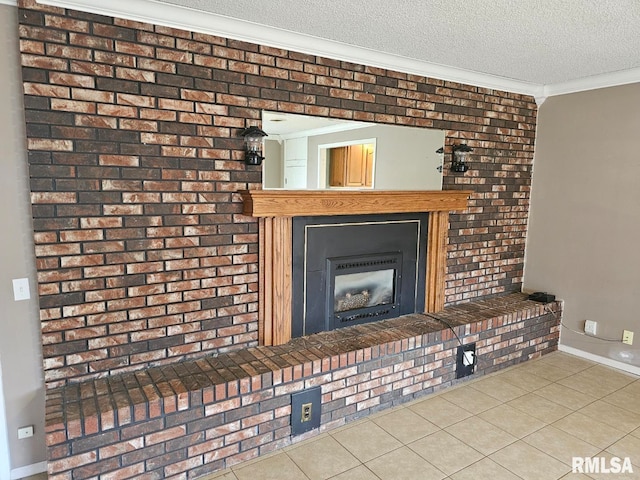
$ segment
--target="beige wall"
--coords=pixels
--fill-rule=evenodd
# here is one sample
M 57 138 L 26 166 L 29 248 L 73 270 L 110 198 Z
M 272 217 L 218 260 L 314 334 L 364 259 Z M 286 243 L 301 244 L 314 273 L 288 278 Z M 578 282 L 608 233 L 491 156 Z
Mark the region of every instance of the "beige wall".
M 598 321 L 598 335 L 621 340 L 623 329 L 635 331 L 635 345 L 630 347 L 619 342 L 606 342 L 574 333 L 563 327 L 561 334 L 561 345 L 635 366 L 640 366 L 640 312 L 637 301 L 640 296 L 640 156 L 638 152 L 640 128 L 640 83 L 548 98 L 539 110 L 529 230 L 526 255 L 524 285 L 527 290 L 547 290 L 565 301 L 563 324 L 574 330 L 583 331 L 585 319 Z
M 266 140 L 264 143 L 264 153 L 265 159 L 263 162 L 263 184 L 265 188 L 283 188 L 283 167 L 282 163 L 283 151 L 282 145 L 276 140 Z
M 0 355 L 11 464 L 12 470 L 44 461 L 46 457 L 44 437 L 44 390 L 41 347 L 35 277 L 35 265 L 29 196 L 21 79 L 19 66 L 17 24 L 17 8 L 0 4 L 0 101 L 0 217 L 1 221 L 0 236 Z M 32 296 L 31 300 L 17 302 L 13 300 L 12 278 L 29 278 Z M 35 425 L 35 436 L 29 439 L 17 440 L 17 428 L 26 425 Z

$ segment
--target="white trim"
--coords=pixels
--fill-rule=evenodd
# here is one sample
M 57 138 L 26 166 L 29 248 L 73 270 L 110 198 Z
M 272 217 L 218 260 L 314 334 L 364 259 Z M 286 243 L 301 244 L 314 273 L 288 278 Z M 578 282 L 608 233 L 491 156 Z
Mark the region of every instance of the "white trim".
M 637 376 L 640 376 L 640 368 L 626 363 L 613 360 L 609 358 L 589 353 L 582 350 L 560 344 L 557 348 L 561 351 L 567 353 L 589 360 L 611 367 L 630 373 Z
M 375 126 L 377 124 L 366 124 L 355 123 L 351 124 L 342 124 L 332 125 L 306 130 L 301 130 L 286 134 L 280 134 L 275 136 L 285 139 L 290 139 L 322 135 L 349 131 L 359 129 Z
M 17 0 L 0 0 L 0 4 L 12 6 L 17 6 Z
M 640 82 L 640 68 L 636 68 L 626 70 L 587 77 L 570 81 L 547 85 L 544 88 L 544 94 L 547 96 L 554 96 L 596 89 L 622 85 Z
M 11 472 L 11 480 L 15 480 L 22 479 L 26 477 L 32 476 L 47 472 L 47 461 L 41 462 L 25 466 L 14 469 Z
M 22 479 L 26 477 L 32 476 L 47 472 L 47 461 L 37 463 L 21 467 L 11 470 L 11 480 L 15 480 Z
M 103 0 L 38 0 L 39 3 L 104 15 L 214 35 L 237 40 L 360 64 L 487 88 L 536 96 L 541 95 L 544 88 L 540 85 L 433 63 L 420 61 L 398 55 L 385 53 L 304 34 L 297 33 L 277 28 L 175 5 L 166 4 L 153 0 L 111 0 L 107 3 Z
M 535 96 L 536 105 L 539 107 L 542 105 L 547 98 L 547 96 L 541 95 L 539 96 Z
M 321 155 L 322 150 L 325 150 L 333 148 L 354 145 L 359 145 L 374 144 L 374 156 L 372 166 L 372 172 L 371 186 L 364 188 L 365 190 L 375 189 L 375 180 L 377 153 L 377 137 L 372 138 L 367 138 L 348 140 L 340 142 L 336 142 L 325 144 L 318 144 L 317 154 L 318 158 L 318 188 L 330 190 L 334 189 L 339 190 L 347 190 L 360 189 L 364 187 L 333 187 L 329 185 L 328 173 L 329 169 L 327 155 Z
M 314 55 L 428 77 L 492 89 L 530 95 L 536 98 L 536 102 L 541 105 L 547 97 L 632 83 L 640 82 L 640 68 L 631 69 L 547 85 L 526 82 L 418 60 L 303 34 L 176 5 L 162 3 L 156 0 L 41 0 L 37 3 L 67 8 L 202 33 Z M 15 5 L 15 0 L 0 0 L 0 3 L 8 2 Z

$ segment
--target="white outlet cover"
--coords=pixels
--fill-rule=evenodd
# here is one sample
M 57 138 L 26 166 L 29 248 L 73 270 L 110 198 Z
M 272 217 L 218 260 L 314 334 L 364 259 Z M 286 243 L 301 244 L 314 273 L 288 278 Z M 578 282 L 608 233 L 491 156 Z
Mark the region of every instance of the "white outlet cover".
M 18 429 L 18 439 L 23 439 L 32 437 L 34 434 L 34 427 L 32 426 L 25 426 L 27 427 L 22 427 Z
M 474 365 L 474 352 L 472 351 L 464 351 L 463 354 L 463 362 L 464 366 Z
M 14 300 L 17 301 L 27 300 L 30 299 L 30 291 L 29 282 L 28 278 L 21 278 L 19 279 L 13 279 Z
M 594 336 L 597 334 L 597 322 L 589 320 L 585 320 L 584 330 L 586 334 Z

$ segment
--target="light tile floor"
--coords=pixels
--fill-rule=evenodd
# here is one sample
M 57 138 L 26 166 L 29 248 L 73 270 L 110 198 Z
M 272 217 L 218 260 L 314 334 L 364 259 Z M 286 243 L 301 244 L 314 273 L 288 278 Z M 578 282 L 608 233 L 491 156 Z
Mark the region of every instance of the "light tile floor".
M 489 480 L 617 479 L 640 479 L 640 378 L 563 353 L 556 352 L 539 359 L 530 361 L 368 417 L 210 476 L 206 480 L 399 480 L 408 479 Z M 633 474 L 571 474 L 572 458 L 574 457 L 629 457 L 633 465 Z

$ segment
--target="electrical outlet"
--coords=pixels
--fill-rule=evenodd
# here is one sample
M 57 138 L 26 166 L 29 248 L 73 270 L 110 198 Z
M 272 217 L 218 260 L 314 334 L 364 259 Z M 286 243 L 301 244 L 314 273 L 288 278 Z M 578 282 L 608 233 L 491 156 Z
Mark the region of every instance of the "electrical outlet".
M 585 334 L 589 335 L 596 336 L 597 332 L 597 322 L 589 320 L 585 320 L 585 323 L 584 328 Z
M 633 343 L 633 338 L 634 334 L 632 331 L 624 330 L 623 333 L 623 337 L 622 342 L 625 344 L 632 345 Z
M 306 389 L 302 391 L 291 394 L 291 433 L 295 436 L 320 427 L 321 419 L 321 399 L 322 401 L 321 386 Z
M 474 373 L 477 360 L 476 351 L 476 343 L 470 343 L 472 344 L 461 345 L 457 347 L 456 362 L 456 379 L 465 377 Z
M 33 425 L 29 425 L 29 426 L 22 427 L 18 429 L 18 439 L 25 439 L 33 436 L 34 434 L 34 429 Z
M 301 422 L 306 422 L 311 420 L 312 416 L 312 403 L 306 403 L 302 405 L 301 414 Z

